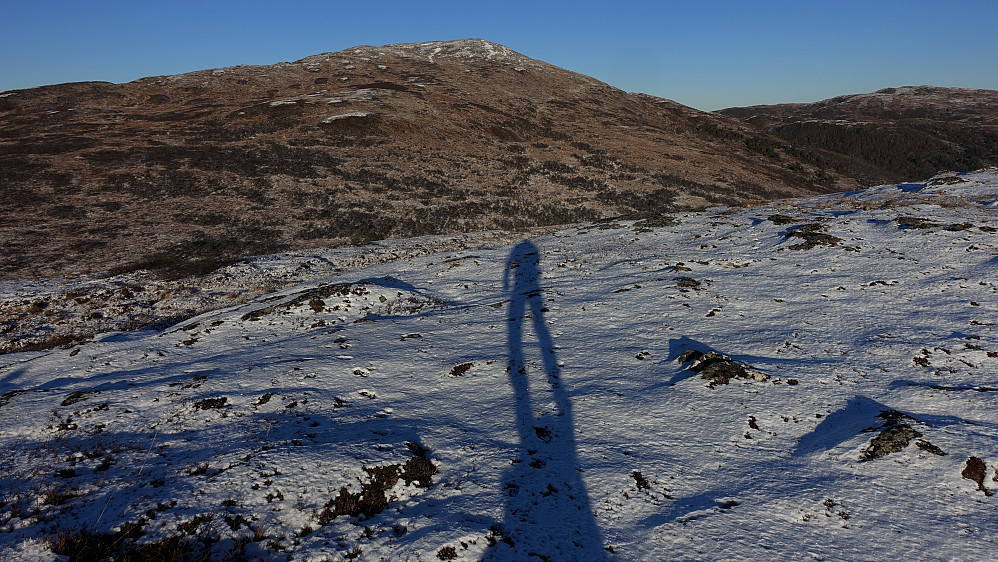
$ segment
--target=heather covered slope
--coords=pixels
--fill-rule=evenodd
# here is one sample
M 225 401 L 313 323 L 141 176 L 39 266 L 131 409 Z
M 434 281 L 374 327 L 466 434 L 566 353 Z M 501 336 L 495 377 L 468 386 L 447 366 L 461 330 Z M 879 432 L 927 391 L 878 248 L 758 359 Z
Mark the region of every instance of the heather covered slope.
M 509 243 L 490 237 L 433 255 L 411 255 L 397 242 L 383 241 L 371 248 L 397 255 L 388 262 L 355 267 L 159 331 L 111 333 L 70 348 L 0 355 L 0 464 L 0 558 L 39 560 L 92 552 L 120 558 L 209 551 L 222 558 L 289 557 L 294 560 L 577 559 L 987 559 L 995 552 L 998 451 L 998 310 L 997 171 L 989 171 L 764 205 L 671 215 L 672 220 L 589 223 Z M 304 264 L 336 260 L 345 249 L 258 259 L 223 270 L 218 275 L 305 272 Z M 63 290 L 39 283 L 34 292 Z
M 47 277 L 90 271 L 151 269 L 169 277 L 203 272 L 244 256 L 383 238 L 561 224 L 625 215 L 647 215 L 683 209 L 829 191 L 842 186 L 835 175 L 791 153 L 777 159 L 751 148 L 774 140 L 733 119 L 702 112 L 663 99 L 620 91 L 594 79 L 538 61 L 484 40 L 465 40 L 355 48 L 270 66 L 242 66 L 147 78 L 124 84 L 90 82 L 58 85 L 0 93 L 0 241 L 0 279 Z
M 785 141 L 819 156 L 821 162 L 840 173 L 857 179 L 864 185 L 880 182 L 911 181 L 930 176 L 940 170 L 969 170 L 998 164 L 998 91 L 973 89 L 910 86 L 897 88 L 888 88 L 871 93 L 840 96 L 820 102 L 732 108 L 716 112 L 737 118 Z

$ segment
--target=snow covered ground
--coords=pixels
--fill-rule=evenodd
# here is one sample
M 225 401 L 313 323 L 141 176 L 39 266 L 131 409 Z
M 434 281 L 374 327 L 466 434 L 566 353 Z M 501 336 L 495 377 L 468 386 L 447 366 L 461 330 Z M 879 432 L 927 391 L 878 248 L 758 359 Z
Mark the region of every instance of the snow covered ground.
M 998 353 L 998 171 L 994 170 L 745 208 L 717 208 L 654 221 L 583 225 L 507 244 L 500 242 L 351 268 L 157 331 L 114 332 L 71 348 L 0 355 L 0 559 L 54 560 L 63 555 L 147 558 L 210 551 L 215 559 L 369 560 L 828 559 L 994 559 L 998 541 Z M 302 262 L 288 258 L 289 276 Z

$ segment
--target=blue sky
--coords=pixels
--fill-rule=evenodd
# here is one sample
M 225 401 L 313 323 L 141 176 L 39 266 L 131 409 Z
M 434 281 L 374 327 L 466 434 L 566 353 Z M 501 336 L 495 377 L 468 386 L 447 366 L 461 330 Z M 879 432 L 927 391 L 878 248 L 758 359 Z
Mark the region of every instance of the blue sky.
M 96 80 L 123 82 L 143 77 L 240 64 L 268 64 L 356 46 L 478 37 L 507 45 L 525 55 L 595 77 L 624 90 L 653 94 L 706 110 L 754 104 L 808 101 L 902 85 L 929 85 L 998 89 L 998 3 L 992 0 L 908 1 L 642 1 L 593 2 L 581 1 L 488 2 L 416 1 L 255 1 L 88 1 L 45 0 L 9 2 L 0 13 L 0 91 L 71 81 Z

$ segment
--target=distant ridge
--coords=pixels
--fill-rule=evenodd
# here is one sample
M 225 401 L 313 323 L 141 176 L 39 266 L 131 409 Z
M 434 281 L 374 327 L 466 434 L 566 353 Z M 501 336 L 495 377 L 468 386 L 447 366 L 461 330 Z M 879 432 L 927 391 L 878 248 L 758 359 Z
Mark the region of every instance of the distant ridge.
M 238 66 L 139 79 L 129 83 L 81 82 L 0 93 L 0 177 L 4 177 L 5 203 L 0 209 L 0 280 L 80 272 L 149 269 L 168 276 L 202 273 L 239 257 L 287 249 L 356 243 L 372 239 L 487 229 L 510 229 L 639 215 L 829 191 L 850 186 L 803 152 L 784 149 L 779 140 L 728 117 L 701 112 L 668 100 L 624 92 L 592 78 L 526 57 L 504 46 L 478 39 L 357 47 L 267 66 Z
M 854 177 L 864 184 L 910 180 L 928 177 L 940 170 L 972 170 L 998 164 L 998 91 L 924 86 L 906 86 L 895 88 L 887 88 L 871 93 L 840 96 L 819 102 L 733 108 L 721 110 L 716 113 L 741 119 L 762 131 L 819 154 L 840 173 Z

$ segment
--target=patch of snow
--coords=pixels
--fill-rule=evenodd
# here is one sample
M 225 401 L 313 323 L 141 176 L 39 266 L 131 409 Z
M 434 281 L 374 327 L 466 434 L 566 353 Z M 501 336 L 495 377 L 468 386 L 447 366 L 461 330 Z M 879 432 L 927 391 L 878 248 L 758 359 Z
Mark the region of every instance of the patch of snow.
M 390 50 L 402 56 L 418 56 L 426 59 L 432 63 L 437 58 L 453 58 L 464 59 L 481 58 L 485 60 L 526 61 L 531 60 L 516 53 L 507 47 L 479 39 L 466 39 L 453 41 L 436 41 L 419 43 L 399 44 L 386 45 L 381 48 Z
M 374 113 L 366 112 L 351 112 L 349 113 L 341 114 L 328 117 L 321 122 L 324 123 L 331 123 L 336 121 L 341 120 L 356 118 L 364 118 L 369 117 L 374 115 Z

